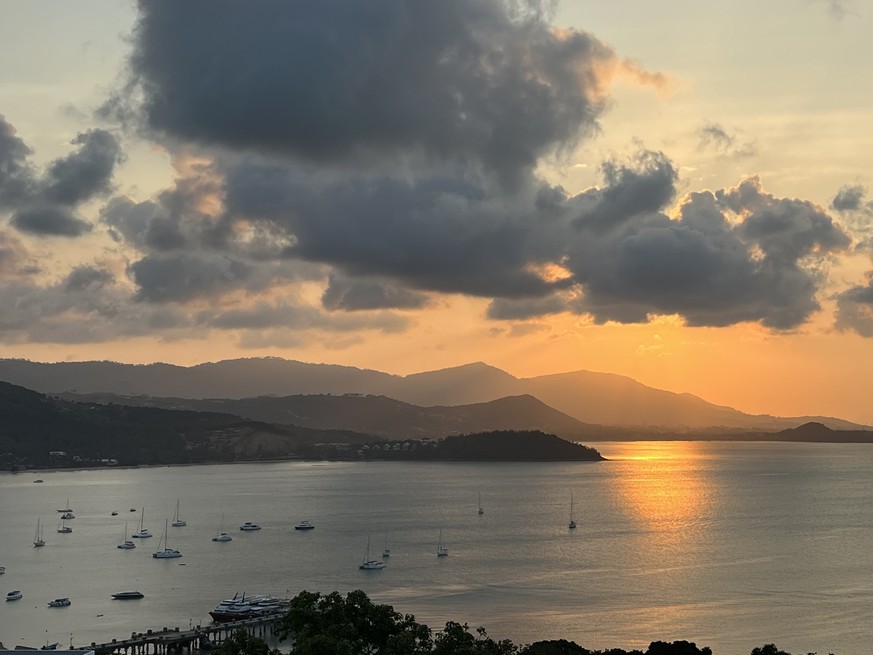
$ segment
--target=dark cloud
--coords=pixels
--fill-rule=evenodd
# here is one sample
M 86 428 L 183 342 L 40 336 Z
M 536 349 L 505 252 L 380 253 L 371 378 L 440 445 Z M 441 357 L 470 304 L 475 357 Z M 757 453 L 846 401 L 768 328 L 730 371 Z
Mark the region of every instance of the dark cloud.
M 219 295 L 243 287 L 253 274 L 252 268 L 243 262 L 224 257 L 192 254 L 186 255 L 179 254 L 174 256 L 148 256 L 130 265 L 129 273 L 138 287 L 137 299 L 150 302 L 183 302 L 194 299 Z
M 428 304 L 428 296 L 402 287 L 390 282 L 368 278 L 352 279 L 335 274 L 330 274 L 327 288 L 322 296 L 322 305 L 329 310 L 335 310 L 339 309 L 349 311 L 383 309 L 419 309 Z
M 478 163 L 511 182 L 549 151 L 570 146 L 579 136 L 593 129 L 604 102 L 604 74 L 618 63 L 612 50 L 586 32 L 553 29 L 533 1 L 513 4 L 519 11 L 510 13 L 502 0 L 446 0 L 436 3 L 389 0 L 325 0 L 318 2 L 238 3 L 233 1 L 141 2 L 130 64 L 132 83 L 143 91 L 143 113 L 150 128 L 187 141 L 288 154 L 318 162 L 414 154 L 439 161 Z
M 868 274 L 867 285 L 857 285 L 837 295 L 836 326 L 839 330 L 853 331 L 864 337 L 873 337 L 873 273 Z
M 89 232 L 92 228 L 91 224 L 73 214 L 68 208 L 59 206 L 45 206 L 43 207 L 28 207 L 17 212 L 12 216 L 11 224 L 20 231 L 39 236 L 52 236 L 77 237 Z
M 95 129 L 79 134 L 71 143 L 80 146 L 77 151 L 63 158 L 57 159 L 48 166 L 43 182 L 45 199 L 64 205 L 74 205 L 88 200 L 97 195 L 108 193 L 111 189 L 111 180 L 115 166 L 122 161 L 122 151 L 114 136 L 105 130 Z
M 701 150 L 710 150 L 722 155 L 732 157 L 747 157 L 754 156 L 757 152 L 757 148 L 752 141 L 740 141 L 736 135 L 730 133 L 722 126 L 716 123 L 707 123 L 697 131 L 699 142 L 697 147 Z
M 866 194 L 866 189 L 860 185 L 847 185 L 840 188 L 832 200 L 831 207 L 838 211 L 856 211 L 866 207 L 863 201 Z
M 88 290 L 98 290 L 114 283 L 115 279 L 111 272 L 104 269 L 100 269 L 90 266 L 81 266 L 73 269 L 68 275 L 63 285 L 66 291 L 71 292 L 78 292 Z
M 32 194 L 32 188 L 34 184 L 34 174 L 26 161 L 31 153 L 30 148 L 18 137 L 13 126 L 6 121 L 4 116 L 0 113 L 0 208 L 14 207 Z
M 566 297 L 555 295 L 542 298 L 526 299 L 510 299 L 500 298 L 492 300 L 487 307 L 486 317 L 493 320 L 508 320 L 519 321 L 560 313 L 568 310 L 571 306 Z

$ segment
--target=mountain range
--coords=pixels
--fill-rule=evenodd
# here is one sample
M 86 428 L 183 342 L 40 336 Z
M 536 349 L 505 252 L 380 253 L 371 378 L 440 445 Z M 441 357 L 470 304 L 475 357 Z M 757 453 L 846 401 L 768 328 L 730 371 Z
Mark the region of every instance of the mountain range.
M 117 393 L 116 403 L 125 397 L 148 396 L 162 401 L 151 401 L 154 406 L 195 408 L 182 402 L 211 399 L 213 411 L 229 411 L 230 401 L 246 399 L 248 408 L 260 404 L 264 411 L 300 414 L 291 400 L 271 402 L 261 397 L 286 397 L 308 395 L 358 395 L 379 397 L 418 406 L 415 410 L 396 408 L 397 413 L 419 411 L 423 406 L 438 414 L 441 408 L 488 403 L 509 397 L 520 397 L 530 408 L 531 397 L 585 425 L 573 427 L 584 435 L 592 425 L 648 431 L 695 431 L 711 429 L 761 431 L 779 431 L 814 421 L 836 430 L 855 430 L 867 427 L 837 418 L 817 416 L 781 417 L 747 414 L 726 406 L 715 405 L 691 394 L 680 394 L 648 387 L 626 376 L 586 371 L 520 378 L 482 362 L 404 376 L 346 366 L 307 363 L 279 358 L 254 358 L 218 361 L 185 367 L 162 363 L 135 365 L 104 361 L 41 363 L 18 359 L 0 359 L 0 380 L 45 393 L 70 397 Z M 255 417 L 249 410 L 241 415 Z

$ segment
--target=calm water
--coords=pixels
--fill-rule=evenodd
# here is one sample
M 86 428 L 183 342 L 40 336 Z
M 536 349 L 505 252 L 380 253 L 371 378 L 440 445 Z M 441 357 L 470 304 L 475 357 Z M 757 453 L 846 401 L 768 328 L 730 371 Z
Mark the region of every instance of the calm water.
M 8 569 L 0 578 L 0 591 L 23 590 L 23 600 L 0 603 L 0 640 L 8 647 L 53 642 L 82 644 L 127 636 L 133 631 L 205 623 L 216 601 L 242 591 L 292 595 L 303 589 L 322 591 L 364 589 L 370 596 L 437 628 L 449 619 L 485 626 L 490 635 L 523 643 L 545 638 L 568 638 L 590 648 L 646 646 L 651 639 L 687 639 L 711 646 L 717 655 L 746 655 L 754 646 L 774 641 L 786 651 L 868 655 L 873 643 L 873 446 L 867 445 L 668 443 L 594 444 L 612 461 L 597 464 L 289 463 L 14 474 L 0 474 L 0 563 Z M 166 518 L 171 518 L 178 497 L 187 527 L 170 529 L 169 545 L 184 552 L 179 560 L 153 560 Z M 374 556 L 382 551 L 386 528 L 392 555 L 384 571 L 358 571 L 369 534 Z M 143 506 L 145 524 L 155 536 L 129 552 L 115 548 L 127 523 L 128 534 L 138 528 Z M 71 534 L 57 534 L 58 512 L 68 498 L 76 516 Z M 110 593 L 135 588 L 147 596 L 141 601 L 111 601 Z M 37 517 L 45 524 L 46 547 L 31 546 Z M 570 492 L 574 494 L 578 530 L 567 530 Z M 73 599 L 69 608 L 46 608 L 46 602 L 62 595 Z M 258 521 L 264 529 L 250 534 L 237 530 L 242 521 Z M 293 524 L 307 518 L 317 525 L 313 532 L 294 532 Z M 233 542 L 211 542 L 222 521 Z M 450 557 L 434 556 L 440 529 Z M 486 513 L 476 515 L 479 493 Z

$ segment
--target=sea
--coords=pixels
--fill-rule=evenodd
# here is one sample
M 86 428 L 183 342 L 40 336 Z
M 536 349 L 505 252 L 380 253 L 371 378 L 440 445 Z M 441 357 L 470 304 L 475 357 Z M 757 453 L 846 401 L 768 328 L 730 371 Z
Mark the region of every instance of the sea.
M 209 624 L 209 611 L 221 600 L 242 592 L 292 596 L 303 590 L 344 593 L 357 589 L 438 631 L 449 620 L 485 628 L 489 636 L 522 644 L 544 639 L 568 639 L 588 648 L 646 648 L 650 641 L 683 639 L 711 647 L 716 655 L 743 655 L 768 642 L 795 654 L 869 655 L 873 650 L 873 444 L 670 442 L 592 443 L 609 461 L 590 463 L 284 462 L 0 473 L 0 599 L 10 590 L 22 590 L 22 600 L 0 602 L 0 640 L 7 648 L 55 643 L 78 646 L 129 637 L 132 632 Z M 142 525 L 155 534 L 130 551 L 115 545 Z M 369 542 L 371 559 L 390 549 L 384 570 L 359 570 Z M 57 534 L 61 509 L 69 505 L 75 514 L 69 534 Z M 180 559 L 156 560 L 151 554 L 165 544 L 182 552 Z M 109 595 L 131 589 L 144 593 L 142 600 L 115 601 Z M 178 505 L 186 526 L 164 530 Z M 45 547 L 32 547 L 37 520 L 44 526 Z M 46 607 L 56 597 L 70 597 L 70 607 Z M 230 543 L 210 540 L 221 529 L 233 535 Z M 239 531 L 245 520 L 261 525 L 260 532 Z M 294 524 L 310 520 L 316 529 L 295 532 Z M 439 540 L 450 550 L 447 558 L 435 556 Z M 569 530 L 571 499 L 578 528 Z

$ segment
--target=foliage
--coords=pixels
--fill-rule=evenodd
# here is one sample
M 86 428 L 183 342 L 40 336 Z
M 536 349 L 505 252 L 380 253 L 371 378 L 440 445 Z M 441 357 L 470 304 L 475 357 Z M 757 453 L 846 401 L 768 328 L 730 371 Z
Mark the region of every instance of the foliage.
M 442 632 L 436 636 L 433 655 L 513 655 L 519 651 L 509 640 L 495 641 L 487 636 L 486 630 L 482 627 L 477 628 L 475 636 L 469 632 L 468 625 L 450 621 L 446 623 Z
M 344 598 L 337 591 L 326 595 L 304 591 L 295 597 L 279 631 L 280 638 L 292 637 L 294 645 L 293 651 L 294 655 L 366 655 L 378 653 L 382 655 L 416 655 L 430 653 L 432 644 L 429 628 L 425 625 L 417 623 L 412 615 L 402 615 L 394 610 L 391 605 L 374 604 L 362 590 L 356 590 L 348 593 Z
M 241 629 L 236 631 L 222 643 L 220 648 L 215 652 L 219 655 L 280 655 L 279 649 L 271 649 L 265 641 Z

